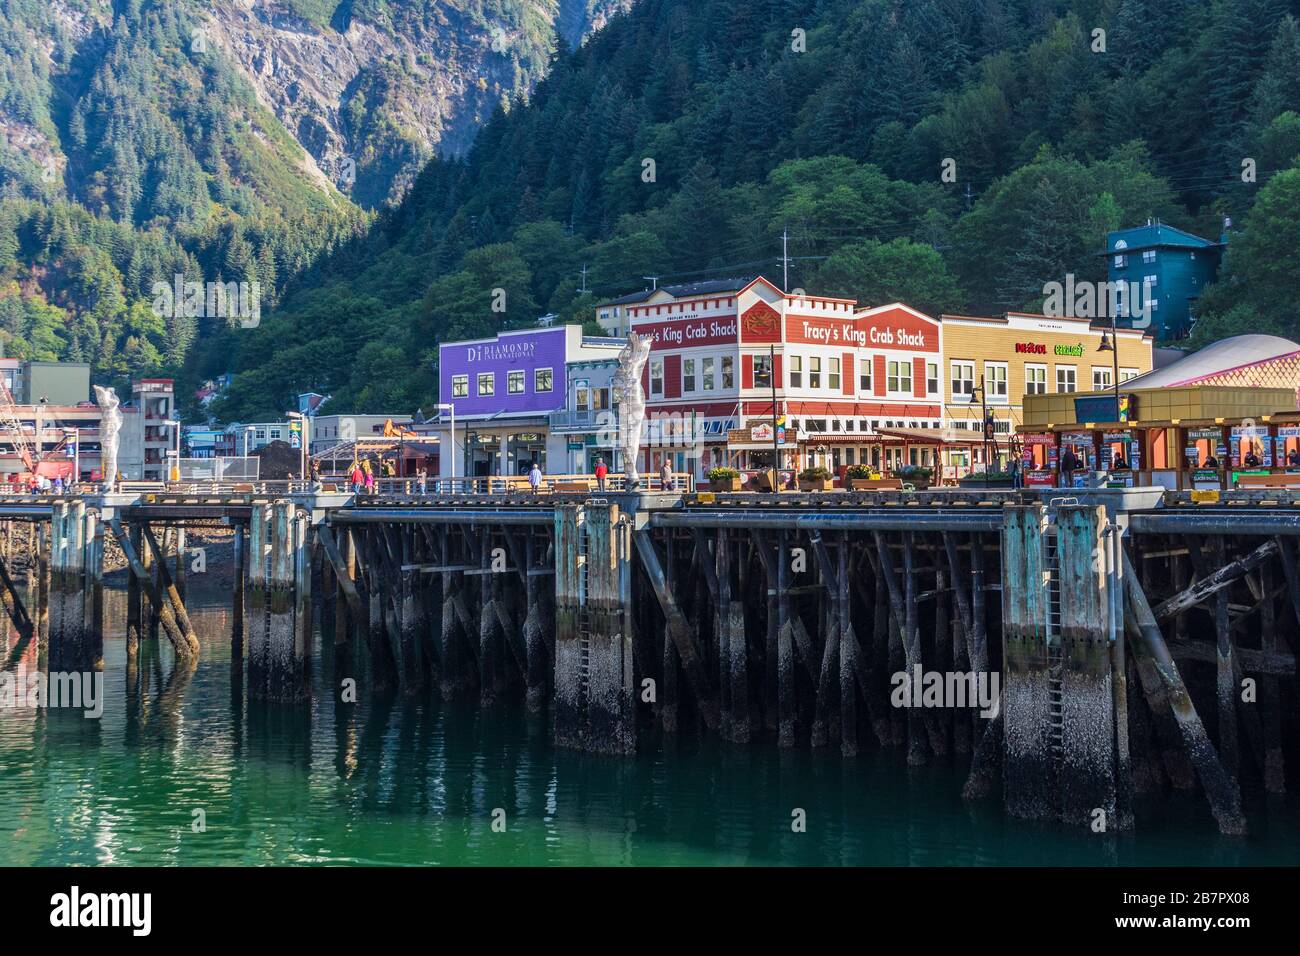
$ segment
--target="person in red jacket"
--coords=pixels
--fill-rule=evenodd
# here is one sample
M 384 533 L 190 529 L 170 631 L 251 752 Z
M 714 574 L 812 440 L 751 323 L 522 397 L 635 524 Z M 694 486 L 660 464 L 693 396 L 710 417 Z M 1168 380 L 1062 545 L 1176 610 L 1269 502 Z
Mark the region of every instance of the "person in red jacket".
M 597 482 L 597 489 L 603 493 L 606 489 L 606 479 L 608 472 L 607 466 L 602 458 L 598 458 L 595 464 L 594 472 Z
M 350 475 L 353 494 L 360 494 L 364 480 L 364 476 L 359 463 L 355 463 Z

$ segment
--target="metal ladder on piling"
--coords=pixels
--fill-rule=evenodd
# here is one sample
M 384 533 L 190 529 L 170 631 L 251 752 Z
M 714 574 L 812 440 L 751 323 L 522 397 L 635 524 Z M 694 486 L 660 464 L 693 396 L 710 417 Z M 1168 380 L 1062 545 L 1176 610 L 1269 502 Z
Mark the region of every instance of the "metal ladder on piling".
M 590 606 L 588 602 L 588 583 L 589 553 L 588 538 L 585 522 L 580 520 L 578 527 L 577 544 L 578 548 L 577 557 L 578 591 L 577 631 L 579 655 L 578 670 L 580 697 L 585 712 L 589 697 L 592 630 Z
M 1064 714 L 1064 701 L 1063 678 L 1064 658 L 1061 631 L 1061 598 L 1058 541 L 1055 526 L 1049 525 L 1043 537 L 1045 551 L 1044 564 L 1047 575 L 1046 657 L 1048 666 L 1048 705 L 1049 741 L 1053 757 L 1058 761 L 1063 758 Z

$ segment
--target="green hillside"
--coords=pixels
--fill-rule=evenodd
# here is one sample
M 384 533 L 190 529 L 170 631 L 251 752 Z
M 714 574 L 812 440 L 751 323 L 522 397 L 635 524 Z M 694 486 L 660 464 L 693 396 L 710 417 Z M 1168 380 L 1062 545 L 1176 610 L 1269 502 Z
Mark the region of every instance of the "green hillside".
M 1288 290 L 1300 280 L 1295 221 L 1300 212 L 1300 33 L 1293 18 L 1300 3 L 1246 0 L 644 0 L 574 53 L 563 52 L 529 101 L 496 112 L 464 160 L 435 160 L 425 168 L 402 206 L 383 215 L 368 234 L 311 269 L 275 313 L 238 341 L 238 376 L 222 411 L 237 418 L 269 413 L 306 388 L 334 394 L 339 408 L 413 409 L 434 399 L 436 342 L 530 322 L 544 310 L 585 321 L 598 297 L 641 288 L 650 274 L 668 281 L 762 271 L 779 277 L 782 233 L 789 235 L 790 285 L 876 302 L 900 297 L 935 312 L 1036 308 L 1050 280 L 1104 277 L 1100 252 L 1106 230 L 1155 218 L 1215 237 L 1226 215 L 1237 224 L 1222 281 L 1207 296 L 1198 336 L 1244 327 L 1300 334 Z M 490 311 L 494 289 L 506 289 L 506 313 Z M 1258 170 L 1253 182 L 1242 179 L 1245 158 Z

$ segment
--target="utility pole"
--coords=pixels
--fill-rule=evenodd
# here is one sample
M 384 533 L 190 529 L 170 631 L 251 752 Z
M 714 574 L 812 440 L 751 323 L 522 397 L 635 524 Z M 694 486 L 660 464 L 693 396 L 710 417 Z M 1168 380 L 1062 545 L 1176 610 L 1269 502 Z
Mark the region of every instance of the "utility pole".
M 971 185 L 968 180 L 965 190 L 965 195 L 967 210 L 968 212 L 972 207 L 973 193 Z
M 648 281 L 652 281 L 652 291 L 657 290 L 657 281 L 660 276 L 643 276 L 642 278 Z
M 584 263 L 580 272 L 582 280 L 582 284 L 579 292 L 584 295 L 587 293 L 587 289 L 586 280 L 588 269 L 587 265 Z
M 788 292 L 788 266 L 790 260 L 788 254 L 788 229 L 783 229 L 782 236 L 782 261 L 783 275 L 782 292 Z

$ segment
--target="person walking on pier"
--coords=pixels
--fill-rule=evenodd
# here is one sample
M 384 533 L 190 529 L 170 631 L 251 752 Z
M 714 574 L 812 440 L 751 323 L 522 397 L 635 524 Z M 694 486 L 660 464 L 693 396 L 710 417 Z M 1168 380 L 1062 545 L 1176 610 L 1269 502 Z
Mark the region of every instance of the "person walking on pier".
M 1074 487 L 1074 472 L 1078 470 L 1081 464 L 1073 449 L 1068 445 L 1061 456 L 1060 469 L 1063 487 Z
M 598 458 L 594 468 L 594 473 L 597 483 L 597 490 L 601 492 L 606 492 L 606 479 L 608 472 L 608 468 L 602 457 Z
M 355 461 L 350 474 L 351 491 L 354 495 L 359 494 L 362 490 L 364 480 L 364 476 L 359 463 Z
M 528 474 L 528 482 L 533 493 L 538 493 L 542 479 L 542 473 L 539 465 L 535 460 Z
M 427 471 L 425 467 L 421 466 L 416 473 L 418 494 L 423 497 L 427 492 Z
M 375 475 L 370 465 L 369 461 L 364 461 L 362 467 L 365 493 L 372 496 L 375 492 Z
M 669 459 L 665 456 L 660 472 L 661 486 L 662 491 L 666 492 L 670 492 L 674 491 L 674 477 Z

